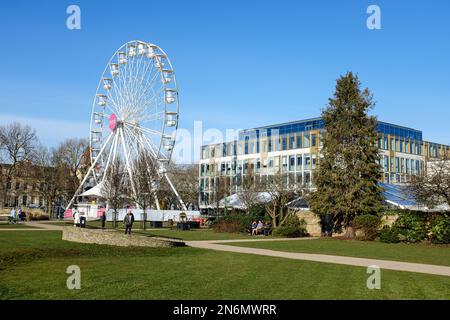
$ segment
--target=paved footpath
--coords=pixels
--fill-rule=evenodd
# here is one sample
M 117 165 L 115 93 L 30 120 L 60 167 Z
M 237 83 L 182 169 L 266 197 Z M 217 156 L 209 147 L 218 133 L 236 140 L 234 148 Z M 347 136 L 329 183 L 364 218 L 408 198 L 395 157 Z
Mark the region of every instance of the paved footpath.
M 291 238 L 289 239 L 266 239 L 244 240 L 199 241 L 185 241 L 186 245 L 193 247 L 221 251 L 277 257 L 299 260 L 303 260 L 328 263 L 347 265 L 365 267 L 375 265 L 383 269 L 421 273 L 445 276 L 450 276 L 450 267 L 444 266 L 416 263 L 394 261 L 352 257 L 331 255 L 287 252 L 255 248 L 242 247 L 227 245 L 225 243 L 241 242 L 264 241 L 299 241 L 312 240 L 315 238 L 305 238 L 295 239 Z
M 61 231 L 63 226 L 59 226 L 48 223 L 42 222 L 36 222 L 32 221 L 34 222 L 24 222 L 20 224 L 28 227 L 24 227 L 14 228 L 15 227 L 9 228 L 0 228 L 0 232 L 7 231 Z

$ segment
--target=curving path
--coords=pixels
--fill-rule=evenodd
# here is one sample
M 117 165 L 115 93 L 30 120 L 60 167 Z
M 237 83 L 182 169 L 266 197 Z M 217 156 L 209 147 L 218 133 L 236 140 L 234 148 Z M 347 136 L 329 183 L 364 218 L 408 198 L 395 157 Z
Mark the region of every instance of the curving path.
M 289 239 L 269 239 L 241 240 L 202 241 L 185 241 L 187 246 L 205 249 L 238 253 L 251 254 L 300 260 L 347 265 L 365 267 L 375 265 L 382 269 L 430 274 L 445 276 L 450 276 L 450 267 L 444 266 L 425 264 L 385 260 L 352 257 L 320 254 L 297 253 L 255 248 L 241 247 L 226 245 L 226 243 L 241 242 L 264 241 L 284 241 L 288 240 L 297 241 L 311 240 L 315 238 L 305 238 L 295 239 L 291 238 Z
M 48 223 L 42 222 L 38 222 L 32 221 L 34 222 L 24 222 L 20 224 L 29 228 L 24 227 L 16 228 L 0 228 L 0 232 L 5 231 L 62 231 L 62 226 L 53 225 Z

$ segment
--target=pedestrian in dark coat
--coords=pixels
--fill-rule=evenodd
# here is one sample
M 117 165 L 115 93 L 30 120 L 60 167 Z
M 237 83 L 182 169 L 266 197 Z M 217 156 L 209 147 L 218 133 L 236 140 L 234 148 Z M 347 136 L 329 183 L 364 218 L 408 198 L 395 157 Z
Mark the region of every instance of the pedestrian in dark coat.
M 131 235 L 131 231 L 133 223 L 134 223 L 134 216 L 131 210 L 125 215 L 123 222 L 125 227 L 125 234 L 127 234 Z
M 103 212 L 100 219 L 101 221 L 102 230 L 103 229 L 105 229 L 106 218 L 106 214 L 107 213 Z

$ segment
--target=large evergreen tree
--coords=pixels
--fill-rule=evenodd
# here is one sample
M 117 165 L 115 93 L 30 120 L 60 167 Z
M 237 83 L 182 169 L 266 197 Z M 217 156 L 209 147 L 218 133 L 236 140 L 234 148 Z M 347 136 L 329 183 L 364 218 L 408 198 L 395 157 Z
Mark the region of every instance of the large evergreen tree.
M 330 98 L 328 106 L 322 111 L 325 127 L 322 152 L 323 157 L 320 161 L 314 179 L 317 190 L 310 196 L 310 206 L 313 211 L 323 217 L 327 215 L 331 216 L 334 230 L 346 228 L 346 236 L 354 237 L 352 222 L 355 216 L 365 214 L 377 214 L 381 209 L 382 200 L 381 189 L 377 184 L 381 177 L 381 169 L 377 161 L 379 156 L 377 147 L 376 118 L 367 114 L 374 105 L 371 92 L 367 89 L 360 90 L 360 82 L 357 76 L 350 72 L 337 80 L 334 96 Z

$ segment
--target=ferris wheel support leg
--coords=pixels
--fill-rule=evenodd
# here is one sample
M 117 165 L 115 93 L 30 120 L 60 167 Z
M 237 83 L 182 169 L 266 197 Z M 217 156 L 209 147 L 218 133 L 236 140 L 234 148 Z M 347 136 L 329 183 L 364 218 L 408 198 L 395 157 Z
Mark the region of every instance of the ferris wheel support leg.
M 106 165 L 104 169 L 104 173 L 102 181 L 105 179 L 105 176 L 107 173 L 112 159 L 115 159 L 117 142 L 118 140 L 118 136 L 115 134 L 111 144 L 111 148 L 109 153 Z
M 187 211 L 187 208 L 177 191 L 169 178 L 167 174 L 168 173 L 164 173 L 164 176 L 168 182 L 170 186 L 177 198 L 181 205 L 182 209 L 183 210 Z
M 130 183 L 132 187 L 132 191 L 134 196 L 136 197 L 137 193 L 136 192 L 134 181 L 129 159 L 126 146 L 122 128 L 119 128 L 120 131 L 119 132 L 121 139 L 123 149 L 125 157 L 126 166 L 128 174 L 130 179 Z M 139 210 L 139 206 L 137 202 L 136 203 L 135 202 L 136 206 Z
M 105 143 L 97 156 L 95 160 L 90 167 L 87 172 L 79 186 L 76 191 L 74 195 L 67 206 L 65 210 L 68 210 L 77 196 L 80 191 L 80 190 L 86 181 L 93 169 L 97 163 L 100 156 L 104 151 L 110 140 L 113 134 L 112 132 L 108 137 Z
M 156 193 L 154 193 L 155 202 L 157 210 L 160 210 L 160 206 L 158 198 Z

